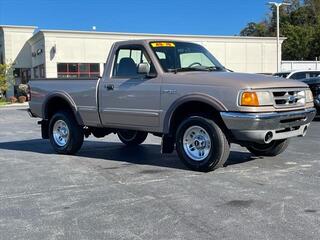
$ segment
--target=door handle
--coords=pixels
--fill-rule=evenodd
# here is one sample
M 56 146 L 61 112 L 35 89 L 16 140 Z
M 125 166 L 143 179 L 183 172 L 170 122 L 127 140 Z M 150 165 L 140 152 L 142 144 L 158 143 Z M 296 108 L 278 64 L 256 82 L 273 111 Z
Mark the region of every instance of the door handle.
M 105 87 L 107 90 L 114 90 L 114 85 L 112 84 L 106 84 Z

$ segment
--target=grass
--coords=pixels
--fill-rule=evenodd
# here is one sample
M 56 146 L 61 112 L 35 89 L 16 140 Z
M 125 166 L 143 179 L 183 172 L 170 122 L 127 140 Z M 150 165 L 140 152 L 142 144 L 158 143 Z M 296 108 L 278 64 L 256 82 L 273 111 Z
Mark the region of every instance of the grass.
M 1 106 L 5 106 L 9 104 L 11 103 L 4 100 L 0 100 L 0 108 Z

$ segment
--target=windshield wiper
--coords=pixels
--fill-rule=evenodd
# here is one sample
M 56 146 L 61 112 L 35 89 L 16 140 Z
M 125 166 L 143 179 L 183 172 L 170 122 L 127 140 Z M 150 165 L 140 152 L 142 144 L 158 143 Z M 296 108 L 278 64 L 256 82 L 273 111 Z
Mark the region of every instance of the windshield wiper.
M 176 73 L 179 72 L 196 71 L 222 71 L 226 70 L 231 72 L 231 70 L 224 68 L 226 67 L 214 66 L 207 67 L 205 66 L 200 66 L 196 67 L 188 67 L 172 69 L 168 69 L 168 72 L 172 72 Z
M 183 68 L 169 69 L 168 68 L 168 72 L 173 72 L 175 73 L 180 72 L 195 71 L 209 71 L 208 69 L 204 68 L 187 67 L 185 67 Z

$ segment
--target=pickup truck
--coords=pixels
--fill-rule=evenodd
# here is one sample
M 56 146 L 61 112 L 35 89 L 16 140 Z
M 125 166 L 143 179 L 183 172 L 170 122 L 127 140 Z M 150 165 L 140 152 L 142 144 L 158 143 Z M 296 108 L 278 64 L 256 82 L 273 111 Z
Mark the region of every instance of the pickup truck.
M 281 153 L 288 147 L 288 138 L 304 136 L 316 112 L 314 106 L 312 93 L 305 83 L 292 80 L 281 80 L 277 78 L 262 75 L 235 73 L 228 70 L 207 50 L 203 46 L 189 42 L 162 40 L 132 40 L 113 43 L 104 70 L 103 76 L 95 79 L 35 79 L 30 82 L 31 92 L 31 99 L 29 112 L 31 116 L 41 118 L 42 139 L 49 139 L 54 150 L 62 154 L 75 154 L 81 147 L 85 138 L 91 135 L 100 138 L 114 132 L 125 145 L 133 146 L 143 143 L 149 133 L 162 138 L 161 153 L 172 153 L 175 149 L 183 163 L 192 170 L 207 172 L 223 166 L 229 155 L 231 142 L 245 147 L 252 153 L 259 156 L 275 156 Z

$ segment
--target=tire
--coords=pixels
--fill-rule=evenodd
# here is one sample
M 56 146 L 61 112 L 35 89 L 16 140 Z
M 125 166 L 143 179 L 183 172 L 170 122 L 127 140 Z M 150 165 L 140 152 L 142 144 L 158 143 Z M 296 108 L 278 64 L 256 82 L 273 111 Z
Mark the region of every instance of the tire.
M 278 155 L 282 153 L 287 149 L 289 142 L 288 138 L 283 140 L 275 140 L 268 144 L 261 144 L 253 143 L 249 146 L 247 146 L 247 149 L 253 154 L 257 156 L 264 156 L 273 157 Z
M 54 114 L 50 121 L 49 126 L 49 138 L 52 146 L 55 151 L 60 154 L 73 154 L 77 152 L 81 147 L 83 143 L 84 139 L 84 132 L 82 127 L 78 125 L 72 113 L 65 111 L 61 111 Z
M 146 139 L 148 135 L 148 133 L 146 132 L 137 131 L 133 130 L 118 130 L 117 135 L 121 142 L 129 146 L 136 146 L 142 144 Z
M 230 145 L 225 135 L 219 126 L 212 120 L 198 116 L 192 116 L 183 121 L 178 128 L 176 135 L 176 149 L 179 157 L 186 166 L 194 171 L 209 172 L 223 166 L 229 156 L 230 150 Z

